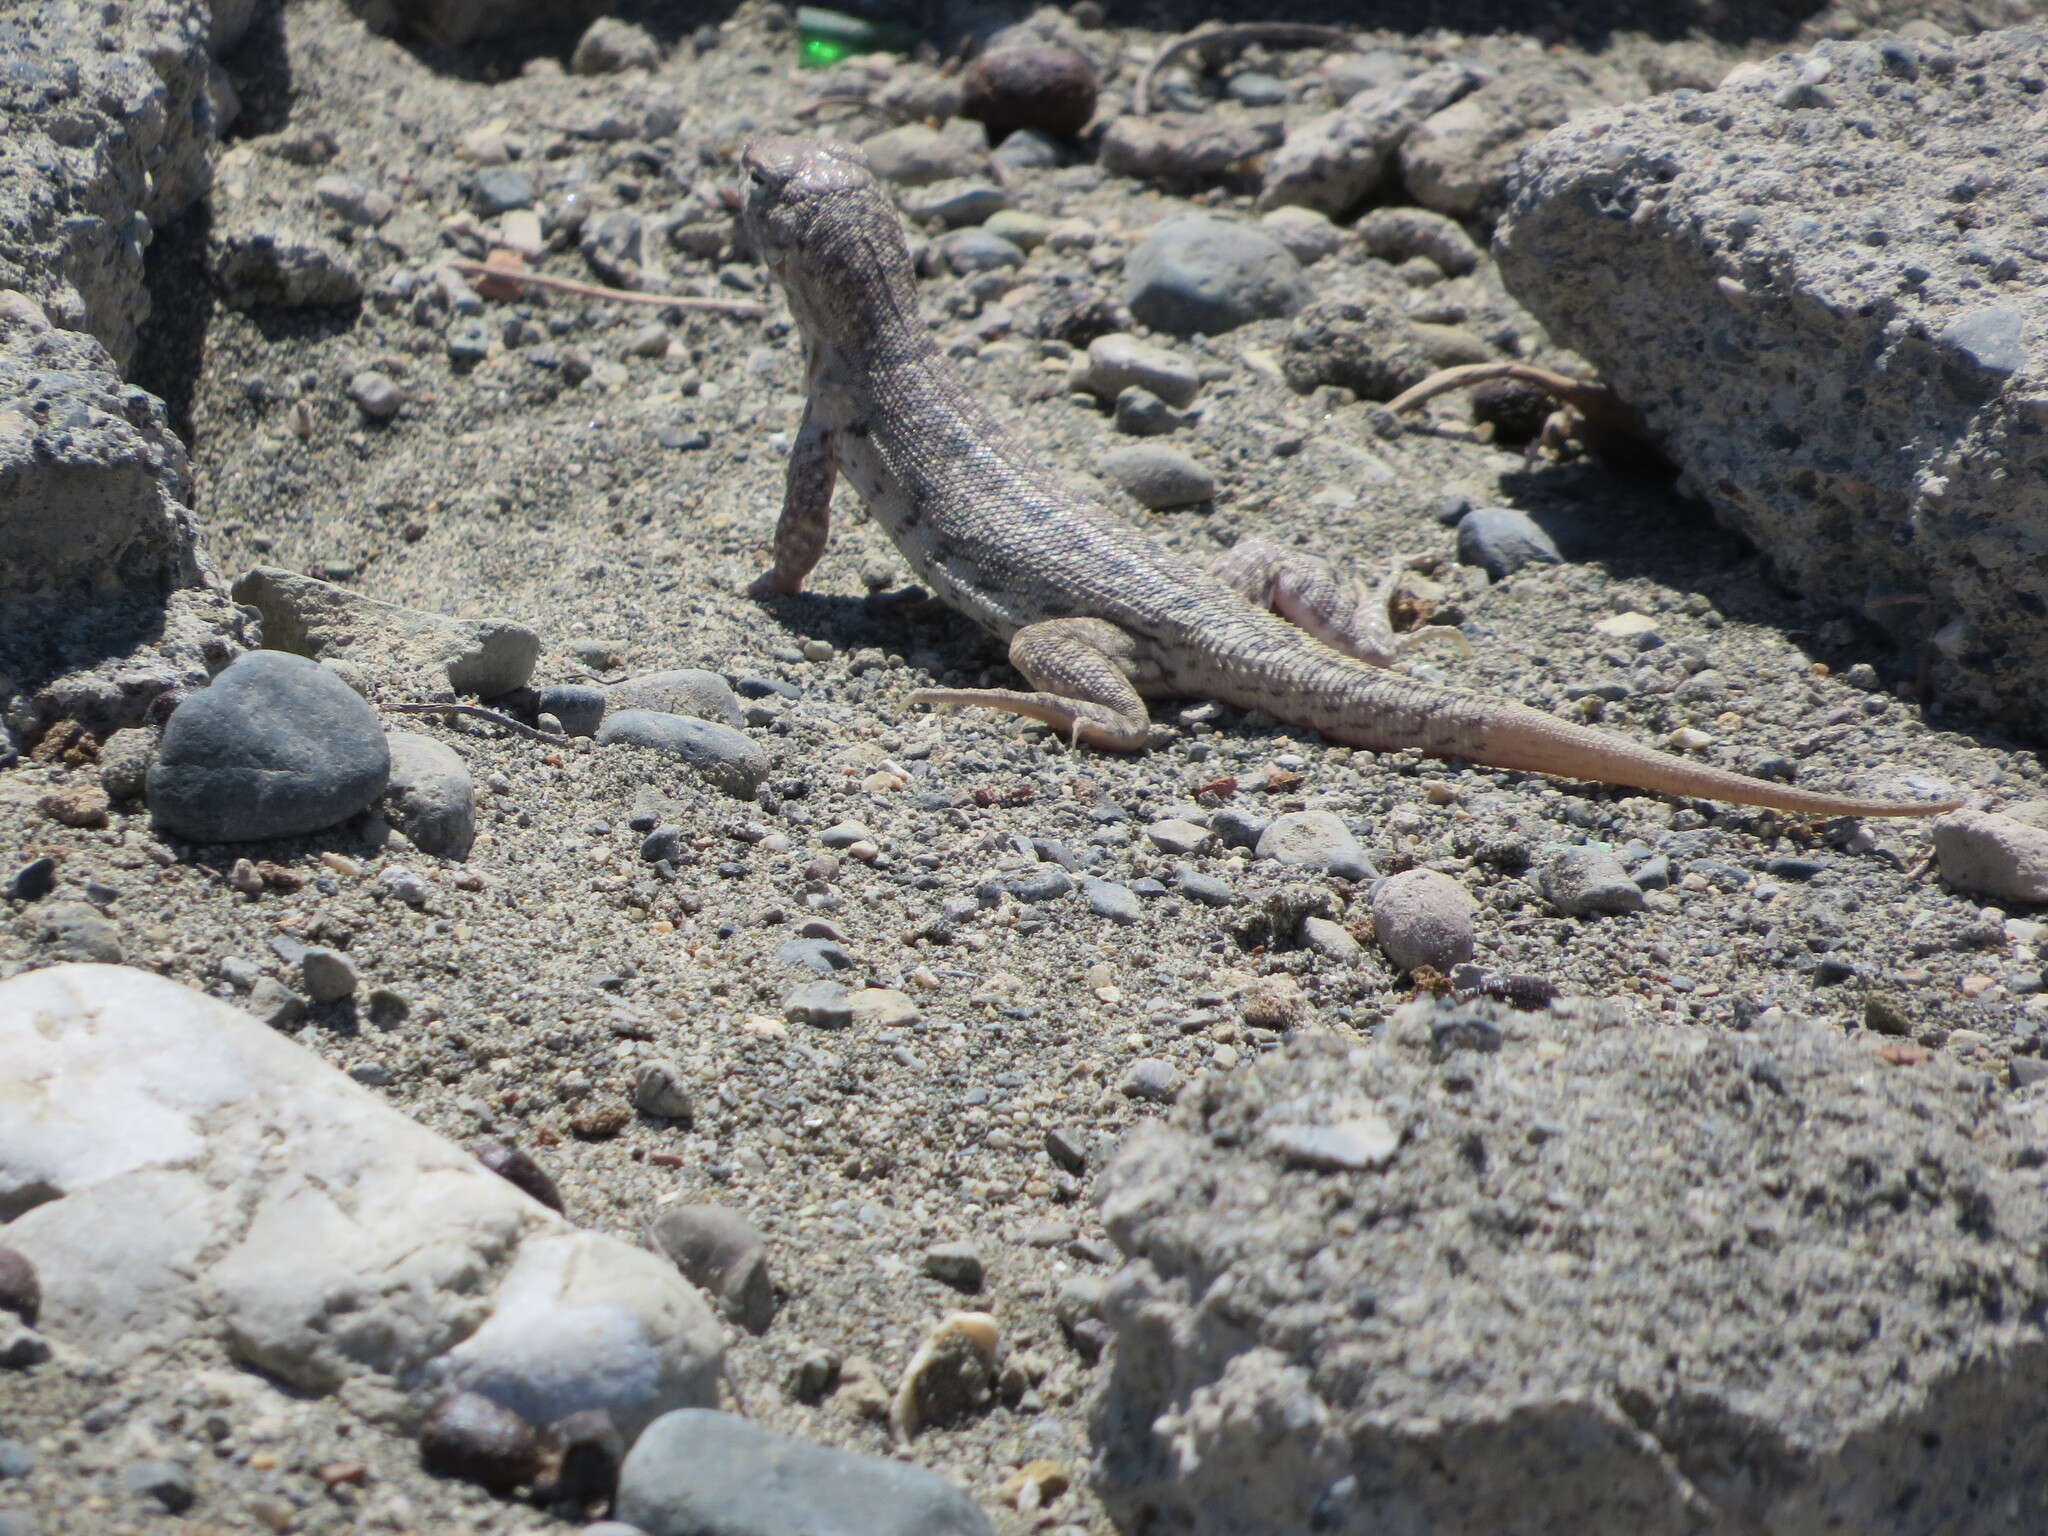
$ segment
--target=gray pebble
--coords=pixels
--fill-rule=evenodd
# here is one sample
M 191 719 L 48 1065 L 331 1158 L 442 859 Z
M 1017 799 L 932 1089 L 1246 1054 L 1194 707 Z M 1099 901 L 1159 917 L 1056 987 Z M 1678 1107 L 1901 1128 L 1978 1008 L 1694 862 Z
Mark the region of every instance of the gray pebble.
M 1082 884 L 1083 896 L 1091 912 L 1098 916 L 1123 924 L 1137 923 L 1141 914 L 1137 895 L 1127 885 L 1098 879 L 1083 879 Z
M 489 354 L 491 347 L 491 332 L 488 323 L 479 317 L 460 317 L 453 320 L 444 334 L 444 348 L 451 362 L 462 367 L 472 366 L 483 361 Z
M 595 736 L 613 699 L 605 688 L 589 684 L 556 684 L 541 688 L 538 693 L 538 712 L 554 716 L 566 734 L 580 737 Z M 657 707 L 650 705 L 640 706 L 622 705 L 618 707 Z
M 1270 819 L 1236 807 L 1223 807 L 1211 814 L 1208 821 L 1209 828 L 1225 846 L 1246 849 L 1255 849 L 1259 840 L 1271 825 Z
M 352 375 L 347 386 L 347 396 L 369 420 L 386 421 L 395 416 L 405 402 L 406 397 L 402 388 L 386 374 L 373 370 L 364 370 Z
M 657 1247 L 675 1263 L 685 1278 L 717 1299 L 726 1318 L 758 1335 L 773 1323 L 776 1303 L 765 1238 L 742 1213 L 713 1203 L 670 1206 L 653 1220 L 650 1230 Z
M 1457 524 L 1457 552 L 1460 563 L 1479 566 L 1497 581 L 1530 563 L 1562 563 L 1563 557 L 1549 534 L 1523 511 L 1501 507 L 1478 507 L 1467 513 Z
M 601 745 L 623 743 L 660 751 L 686 762 L 714 786 L 741 799 L 750 798 L 771 767 L 765 753 L 757 743 L 728 726 L 689 717 L 638 709 L 609 713 L 595 737 Z
M 808 971 L 819 976 L 829 976 L 838 971 L 853 968 L 855 961 L 840 943 L 820 938 L 800 938 L 782 942 L 774 953 L 778 963 Z
M 1447 975 L 1453 966 L 1472 959 L 1475 904 L 1460 883 L 1445 874 L 1429 869 L 1410 869 L 1379 882 L 1373 890 L 1371 904 L 1375 938 L 1385 956 L 1399 971 L 1410 972 L 1426 964 Z
M 1141 505 L 1153 510 L 1163 510 L 1212 501 L 1216 491 L 1215 478 L 1194 459 L 1179 450 L 1152 443 L 1118 449 L 1103 460 L 1103 473 Z
M 904 199 L 904 211 L 914 219 L 938 221 L 950 229 L 983 224 L 994 215 L 1011 207 L 1010 195 L 1001 188 L 984 181 L 934 183 Z
M 784 998 L 783 1011 L 786 1019 L 822 1028 L 843 1028 L 851 1024 L 853 1015 L 848 988 L 838 983 L 821 979 L 799 986 Z
M 873 833 L 861 822 L 848 820 L 833 825 L 819 834 L 819 841 L 825 848 L 837 850 L 846 848 L 857 842 L 872 839 Z
M 1339 964 L 1353 964 L 1363 953 L 1363 947 L 1343 925 L 1326 917 L 1311 915 L 1302 918 L 1300 933 L 1301 942 L 1313 951 Z
M 937 248 L 948 269 L 960 276 L 1021 266 L 1024 260 L 1024 252 L 1012 242 L 979 228 L 968 228 L 951 232 L 937 241 Z
M 1086 1139 L 1080 1131 L 1067 1127 L 1051 1127 L 1044 1134 L 1044 1144 L 1048 1154 L 1056 1164 L 1069 1173 L 1079 1175 L 1086 1170 L 1088 1158 Z
M 301 980 L 307 995 L 313 1002 L 322 1004 L 334 1002 L 354 995 L 358 986 L 358 977 L 354 964 L 344 952 L 322 946 L 309 946 L 300 957 Z
M 680 1065 L 673 1060 L 663 1059 L 641 1064 L 635 1078 L 633 1096 L 634 1107 L 642 1113 L 659 1119 L 689 1123 L 693 1115 L 693 1105 L 686 1075 Z
M 1368 855 L 1339 816 L 1327 811 L 1290 812 L 1275 819 L 1260 836 L 1255 848 L 1258 859 L 1275 861 L 1285 868 L 1325 872 L 1343 879 L 1356 881 L 1371 878 L 1377 873 Z
M 531 206 L 535 198 L 535 189 L 530 173 L 516 164 L 483 168 L 478 171 L 472 184 L 471 203 L 477 212 L 486 217 L 496 217 L 504 213 Z
M 1113 410 L 1113 419 L 1116 429 L 1128 436 L 1149 437 L 1168 435 L 1190 423 L 1187 416 L 1170 408 L 1164 401 L 1146 389 L 1134 385 L 1126 388 L 1117 396 Z
M 932 1245 L 926 1249 L 923 1258 L 924 1273 L 966 1294 L 978 1293 L 984 1285 L 985 1267 L 980 1254 L 973 1244 L 963 1241 L 951 1241 Z
M 1579 916 L 1597 913 L 1627 913 L 1645 909 L 1644 890 L 1630 878 L 1616 859 L 1605 850 L 1583 845 L 1547 844 L 1540 852 L 1536 874 L 1542 892 L 1561 915 Z
M 628 678 L 611 685 L 606 691 L 607 707 L 613 710 L 651 710 L 713 721 L 736 729 L 744 722 L 741 707 L 730 685 L 717 673 L 695 668 L 679 668 Z
M 1061 163 L 1062 152 L 1057 140 L 1036 129 L 1024 128 L 1011 132 L 993 152 L 991 159 L 1005 171 L 1041 170 L 1055 168 Z
M 306 1000 L 275 978 L 262 977 L 254 984 L 244 1005 L 250 1013 L 273 1028 L 285 1028 L 297 1022 L 305 1012 Z
M 572 73 L 583 76 L 610 74 L 632 69 L 651 70 L 660 64 L 660 50 L 654 37 L 642 27 L 617 17 L 603 16 L 592 22 L 579 39 L 571 55 L 570 66 Z
M 1175 877 L 1177 887 L 1183 896 L 1197 904 L 1214 908 L 1233 906 L 1236 900 L 1235 894 L 1225 882 L 1218 878 L 1200 872 L 1187 865 L 1177 867 Z
M 124 1467 L 122 1475 L 123 1485 L 130 1493 L 154 1500 L 172 1514 L 181 1514 L 191 1508 L 197 1497 L 191 1473 L 169 1461 L 147 1459 L 131 1462 Z
M 1163 221 L 1132 251 L 1126 262 L 1126 304 L 1141 323 L 1171 334 L 1219 334 L 1257 320 L 1291 315 L 1311 297 L 1298 261 L 1279 242 L 1259 230 L 1192 213 Z
M 1454 219 L 1427 209 L 1406 207 L 1377 209 L 1360 218 L 1355 227 L 1368 254 L 1395 264 L 1417 255 L 1429 259 L 1441 272 L 1455 276 L 1475 270 L 1484 254 Z
M 418 848 L 431 855 L 457 860 L 467 857 L 475 837 L 475 790 L 466 764 L 453 748 L 429 736 L 396 731 L 387 736 L 391 775 L 381 804 L 384 815 Z
M 979 168 L 979 156 L 970 146 L 974 140 L 986 141 L 980 126 L 954 120 L 973 132 L 944 132 L 921 123 L 911 123 L 879 133 L 863 141 L 861 146 L 877 179 L 905 186 L 921 186 L 948 179 L 972 176 Z
M 1208 828 L 1184 820 L 1170 818 L 1149 824 L 1145 830 L 1147 837 L 1160 852 L 1176 856 L 1192 855 L 1211 841 L 1212 835 Z
M 1399 1147 L 1399 1134 L 1378 1114 L 1367 1113 L 1330 1123 L 1280 1123 L 1267 1126 L 1260 1140 L 1289 1163 L 1324 1171 L 1361 1171 L 1383 1167 L 1392 1160 Z
M 37 1458 L 32 1447 L 18 1440 L 0 1439 L 0 1481 L 23 1478 L 34 1470 Z
M 1121 1090 L 1126 1096 L 1160 1103 L 1170 1103 L 1178 1096 L 1182 1083 L 1182 1076 L 1172 1063 L 1160 1058 L 1146 1057 L 1135 1060 L 1127 1070 L 1120 1084 Z
M 994 1536 L 994 1528 L 973 1499 L 936 1473 L 899 1461 L 858 1455 L 785 1437 L 738 1418 L 704 1409 L 681 1409 L 662 1416 L 645 1431 L 624 1463 L 614 1514 L 654 1533 L 715 1532 L 720 1536 L 786 1536 L 794 1531 L 842 1536 Z
M 1245 71 L 1230 78 L 1225 87 L 1225 93 L 1228 98 L 1253 108 L 1282 106 L 1290 99 L 1289 89 L 1285 82 L 1275 76 L 1256 71 Z
M 380 721 L 369 705 L 333 673 L 306 658 L 278 651 L 247 652 L 214 678 L 211 686 L 187 696 L 166 725 L 158 758 L 147 775 L 148 806 L 158 831 L 199 842 L 233 842 L 302 835 L 330 827 L 372 804 L 385 790 L 391 761 Z
M 1052 901 L 1067 895 L 1074 887 L 1074 882 L 1065 872 L 1055 867 L 1035 871 L 997 883 L 999 890 L 1008 892 L 1020 902 L 1036 904 Z
M 1080 385 L 1105 400 L 1114 400 L 1126 389 L 1138 385 L 1177 409 L 1191 404 L 1201 387 L 1201 376 L 1194 364 L 1163 348 L 1120 332 L 1096 338 L 1088 347 L 1085 364 L 1078 370 Z

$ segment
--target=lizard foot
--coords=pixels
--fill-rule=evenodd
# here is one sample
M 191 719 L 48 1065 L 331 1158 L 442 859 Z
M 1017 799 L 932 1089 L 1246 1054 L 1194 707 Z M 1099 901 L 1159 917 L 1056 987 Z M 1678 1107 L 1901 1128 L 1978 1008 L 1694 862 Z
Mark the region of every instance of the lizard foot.
M 1256 606 L 1266 607 L 1338 651 L 1375 666 L 1391 666 L 1409 650 L 1423 643 L 1447 639 L 1469 657 L 1470 645 L 1455 627 L 1433 625 L 1403 632 L 1393 629 L 1392 608 L 1399 582 L 1409 568 L 1412 556 L 1395 559 L 1375 587 L 1340 580 L 1327 562 L 1255 537 L 1241 541 L 1211 565 L 1211 573 Z
M 1100 705 L 1047 693 L 1000 689 L 921 689 L 909 696 L 912 704 L 976 706 L 997 709 L 1031 718 L 1056 728 L 1073 746 L 1084 744 L 1114 751 L 1137 751 L 1148 745 L 1151 727 L 1148 715 L 1132 720 Z
M 795 595 L 803 589 L 802 577 L 788 577 L 772 569 L 758 576 L 746 589 L 746 596 L 758 598 Z
M 1037 691 L 998 689 L 924 689 L 912 694 L 912 702 L 971 705 L 1001 709 L 1044 722 L 1065 734 L 1073 745 L 1084 743 L 1111 750 L 1134 751 L 1145 747 L 1150 737 L 1150 718 L 1130 678 L 1139 656 L 1136 640 L 1117 626 L 1098 619 L 1069 618 L 1043 621 L 1023 627 L 1011 637 L 1010 660 Z

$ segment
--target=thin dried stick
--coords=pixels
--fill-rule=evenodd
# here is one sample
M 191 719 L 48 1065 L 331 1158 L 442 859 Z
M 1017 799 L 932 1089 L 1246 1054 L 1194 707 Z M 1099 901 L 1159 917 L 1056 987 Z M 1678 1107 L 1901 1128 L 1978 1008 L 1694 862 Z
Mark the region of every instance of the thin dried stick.
M 467 274 L 620 302 L 722 313 L 744 318 L 758 318 L 765 310 L 759 302 L 651 293 L 620 289 L 574 279 L 503 267 L 467 258 L 448 258 L 448 264 Z
M 500 726 L 527 738 L 555 745 L 564 745 L 572 738 L 539 730 L 509 716 L 482 706 L 455 702 L 399 702 L 381 704 L 382 708 L 392 712 L 420 714 L 450 714 L 478 718 Z
M 1193 31 L 1164 44 L 1144 69 L 1137 85 L 1133 110 L 1137 116 L 1149 113 L 1152 87 L 1159 71 L 1188 51 L 1214 43 L 1238 45 L 1254 43 L 1351 46 L 1355 35 L 1348 29 L 1310 24 L 1277 22 L 1232 24 Z

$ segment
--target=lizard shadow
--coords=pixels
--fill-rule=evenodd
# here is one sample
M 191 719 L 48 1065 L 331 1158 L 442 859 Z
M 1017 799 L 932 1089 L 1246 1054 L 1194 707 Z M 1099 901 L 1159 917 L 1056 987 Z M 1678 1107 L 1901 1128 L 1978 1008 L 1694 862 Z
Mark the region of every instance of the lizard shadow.
M 924 654 L 927 661 L 935 656 L 946 670 L 973 670 L 1005 660 L 1005 650 L 995 639 L 918 586 L 903 584 L 858 596 L 816 591 L 759 599 L 763 614 L 792 641 L 823 639 L 844 653 L 869 648 L 905 656 Z

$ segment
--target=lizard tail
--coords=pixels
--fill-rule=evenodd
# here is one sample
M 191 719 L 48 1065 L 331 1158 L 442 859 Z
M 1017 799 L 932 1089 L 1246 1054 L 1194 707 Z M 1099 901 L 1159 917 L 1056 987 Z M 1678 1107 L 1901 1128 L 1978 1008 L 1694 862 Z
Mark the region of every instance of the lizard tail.
M 1561 720 L 1525 705 L 1430 683 L 1347 661 L 1267 674 L 1261 690 L 1230 702 L 1261 706 L 1276 717 L 1317 729 L 1331 739 L 1376 750 L 1418 749 L 1433 756 L 1465 758 L 1478 764 L 1631 787 L 1666 794 L 1739 803 L 1816 816 L 1929 816 L 1956 809 L 1963 801 L 1915 802 L 1825 793 L 1747 776 L 1664 753 L 1622 736 Z
M 1537 771 L 1564 777 L 1588 779 L 1669 794 L 1755 805 L 1795 813 L 1825 816 L 1901 817 L 1936 815 L 1959 807 L 1963 801 L 1915 802 L 1832 794 L 1776 783 L 1676 757 L 1620 736 L 1572 724 L 1527 707 L 1513 704 L 1483 716 L 1475 745 L 1462 754 L 1489 766 Z

